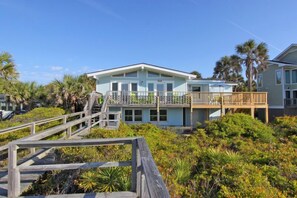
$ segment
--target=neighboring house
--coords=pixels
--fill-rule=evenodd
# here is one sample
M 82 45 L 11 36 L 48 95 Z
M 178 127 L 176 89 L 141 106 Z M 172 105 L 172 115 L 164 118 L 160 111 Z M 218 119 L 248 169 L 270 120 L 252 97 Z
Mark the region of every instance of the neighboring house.
M 185 72 L 167 68 L 144 63 L 136 64 L 88 73 L 87 76 L 96 78 L 96 91 L 104 94 L 104 101 L 107 106 L 107 111 L 122 111 L 122 120 L 128 123 L 145 123 L 149 122 L 164 126 L 186 126 L 195 127 L 197 122 L 203 123 L 207 120 L 217 119 L 227 111 L 233 110 L 239 108 L 250 108 L 253 116 L 255 108 L 267 108 L 266 97 L 266 93 L 232 93 L 232 87 L 236 85 L 235 83 L 228 83 L 224 81 L 214 80 L 195 80 L 196 76 Z
M 8 95 L 4 94 L 1 94 L 0 92 L 0 110 L 10 111 L 14 111 L 16 109 L 16 105 L 10 102 L 10 99 Z
M 269 61 L 268 68 L 263 72 L 258 74 L 257 81 L 257 91 L 263 91 L 268 92 L 268 100 L 270 119 L 273 120 L 276 116 L 291 115 L 297 115 L 297 44 L 292 44 L 272 60 Z

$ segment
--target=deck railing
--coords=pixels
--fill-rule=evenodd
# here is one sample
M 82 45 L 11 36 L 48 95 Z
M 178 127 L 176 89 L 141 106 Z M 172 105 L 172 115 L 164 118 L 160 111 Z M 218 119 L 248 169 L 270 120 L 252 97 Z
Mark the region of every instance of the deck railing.
M 285 108 L 286 107 L 290 107 L 294 108 L 295 107 L 296 109 L 297 105 L 297 98 L 288 98 L 284 99 Z
M 131 183 L 131 192 L 120 192 L 121 194 L 117 193 L 117 195 L 128 197 L 143 197 L 168 198 L 170 197 L 168 192 L 147 145 L 144 138 L 116 138 L 114 139 L 93 139 L 75 140 L 43 141 L 13 141 L 9 145 L 8 190 L 8 197 L 18 197 L 21 193 L 21 179 L 20 181 L 21 172 L 47 171 L 54 170 L 65 170 L 98 168 L 132 166 Z M 41 148 L 66 147 L 94 146 L 115 145 L 124 145 L 127 144 L 132 144 L 132 155 L 130 161 L 108 162 L 90 162 L 82 163 L 60 164 L 27 165 L 18 165 L 17 160 L 17 155 L 18 149 L 41 147 Z M 67 197 L 88 197 L 88 194 L 73 194 L 71 195 L 67 195 Z M 97 193 L 96 195 L 92 194 L 92 197 L 103 197 L 104 194 Z M 113 193 L 111 193 L 109 197 L 113 197 Z M 65 197 L 61 195 L 55 197 Z
M 109 99 L 108 105 L 155 105 L 159 103 L 161 105 L 177 105 L 190 105 L 192 99 L 192 104 L 197 105 L 230 105 L 267 105 L 267 93 L 263 92 L 180 92 L 176 91 L 170 92 L 163 92 L 153 91 L 155 92 L 139 91 L 135 92 L 131 91 L 111 91 L 106 93 Z

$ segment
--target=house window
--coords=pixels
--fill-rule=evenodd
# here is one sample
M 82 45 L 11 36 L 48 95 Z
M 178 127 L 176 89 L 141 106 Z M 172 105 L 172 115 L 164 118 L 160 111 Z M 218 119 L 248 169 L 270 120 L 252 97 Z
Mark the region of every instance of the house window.
M 134 110 L 134 121 L 142 121 L 142 110 Z
M 161 75 L 159 73 L 155 73 L 155 72 L 148 71 L 148 77 L 159 77 Z
M 290 84 L 291 83 L 291 79 L 290 70 L 285 70 L 285 80 L 286 84 Z
M 260 74 L 258 76 L 258 82 L 257 80 L 258 87 L 262 87 L 263 85 L 263 76 L 264 75 Z
M 131 83 L 131 89 L 133 92 L 137 92 L 137 83 Z
M 153 92 L 154 90 L 154 83 L 148 83 L 148 90 L 149 92 Z
M 297 83 L 297 70 L 292 70 L 292 83 Z
M 158 121 L 158 115 L 157 110 L 150 110 L 150 121 Z M 160 110 L 159 115 L 159 121 L 167 121 L 167 110 Z
M 161 77 L 170 78 L 172 78 L 172 76 L 164 74 L 161 74 Z
M 130 121 L 141 122 L 142 120 L 142 110 L 125 110 L 125 121 L 132 122 Z
M 157 118 L 158 114 L 157 116 L 157 110 L 150 110 L 150 121 L 158 121 L 158 116 Z
M 167 110 L 160 110 L 160 121 L 167 121 Z
M 113 77 L 124 77 L 124 73 L 120 73 L 122 74 L 117 74 L 111 76 Z
M 137 77 L 137 73 L 138 75 L 137 71 L 132 71 L 134 72 L 130 72 L 117 74 L 112 75 L 112 77 L 122 77 L 133 78 Z
M 125 77 L 137 77 L 137 71 L 133 72 L 125 73 Z
M 275 75 L 275 81 L 277 85 L 281 84 L 282 80 L 282 75 L 281 77 L 282 73 L 281 70 L 276 70 Z
M 125 110 L 125 121 L 133 121 L 133 111 L 131 110 Z

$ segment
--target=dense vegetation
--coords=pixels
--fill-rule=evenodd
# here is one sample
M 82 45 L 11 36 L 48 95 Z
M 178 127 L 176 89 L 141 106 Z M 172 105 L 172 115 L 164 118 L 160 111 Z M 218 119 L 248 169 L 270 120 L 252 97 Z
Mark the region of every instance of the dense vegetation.
M 62 109 L 58 108 L 36 108 L 31 111 L 27 113 L 22 115 L 18 115 L 14 116 L 14 118 L 8 121 L 1 121 L 0 124 L 0 129 L 4 129 L 9 127 L 16 126 L 27 123 L 33 122 L 35 121 L 53 117 L 59 116 L 64 114 L 66 112 Z M 30 134 L 30 130 L 29 128 L 25 128 L 12 133 L 8 133 L 0 135 L 0 146 L 4 145 L 13 140 L 15 140 L 29 135 Z M 58 121 L 54 121 L 54 122 L 49 123 L 38 126 L 36 126 L 36 130 L 37 132 L 56 125 L 60 123 Z
M 249 115 L 236 114 L 234 115 L 227 115 L 220 120 L 208 122 L 205 129 L 199 129 L 191 135 L 185 136 L 176 134 L 159 128 L 151 124 L 131 125 L 121 124 L 120 129 L 112 131 L 96 128 L 86 138 L 130 137 L 135 136 L 143 136 L 147 141 L 155 161 L 172 196 L 177 197 L 294 197 L 297 193 L 297 136 L 296 117 L 289 117 L 279 118 L 273 125 L 268 126 L 257 120 L 252 119 Z M 45 194 L 80 192 L 129 190 L 130 182 L 130 168 L 121 169 L 116 168 L 99 169 L 49 172 L 35 184 L 28 193 Z M 62 162 L 82 161 L 127 160 L 131 158 L 131 146 L 110 146 L 105 147 L 65 148 L 58 150 L 57 154 Z

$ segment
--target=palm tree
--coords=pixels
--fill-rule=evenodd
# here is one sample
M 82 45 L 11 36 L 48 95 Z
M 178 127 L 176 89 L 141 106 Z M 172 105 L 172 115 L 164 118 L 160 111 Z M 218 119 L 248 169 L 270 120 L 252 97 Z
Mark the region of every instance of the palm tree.
M 243 78 L 241 75 L 242 69 L 240 63 L 240 57 L 236 56 L 237 55 L 234 55 L 230 56 L 226 56 L 222 57 L 219 61 L 216 62 L 216 66 L 215 66 L 213 74 L 213 78 L 223 80 L 235 82 L 240 82 L 244 79 Z
M 248 81 L 248 85 L 249 91 L 252 91 L 253 85 L 253 81 L 258 73 L 266 69 L 267 67 L 268 54 L 268 50 L 265 43 L 261 42 L 263 43 L 258 44 L 253 40 L 251 39 L 244 43 L 236 46 L 236 52 L 241 56 L 241 60 L 243 65 L 246 69 L 246 76 Z
M 5 52 L 1 53 L 0 54 L 0 78 L 2 78 L 6 80 L 10 80 L 17 79 L 18 75 L 17 71 L 16 70 L 15 65 L 12 59 L 12 57 L 9 53 Z
M 49 94 L 48 95 L 48 100 L 50 104 L 57 106 L 61 106 L 66 110 L 71 110 L 69 111 L 74 112 L 77 110 L 81 109 L 81 107 L 85 102 L 87 99 L 87 95 L 94 89 L 94 85 L 93 81 L 91 81 L 83 76 L 79 76 L 77 77 L 69 75 L 65 75 L 62 80 L 56 80 L 48 85 L 45 88 Z
M 196 71 L 192 71 L 191 74 L 196 75 L 196 79 L 202 79 L 202 76 L 200 72 Z

